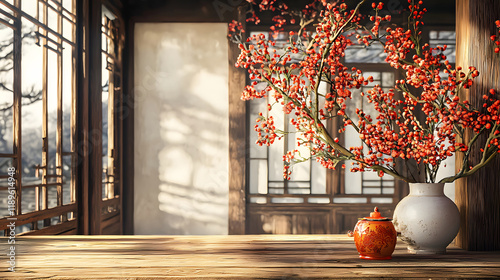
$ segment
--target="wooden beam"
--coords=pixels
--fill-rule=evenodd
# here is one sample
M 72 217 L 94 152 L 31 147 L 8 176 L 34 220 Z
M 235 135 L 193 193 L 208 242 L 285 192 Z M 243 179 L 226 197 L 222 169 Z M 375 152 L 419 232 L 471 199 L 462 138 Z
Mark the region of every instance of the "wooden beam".
M 42 220 L 50 219 L 50 218 L 70 212 L 77 212 L 76 204 L 67 204 L 69 205 L 59 206 L 43 210 L 27 213 L 16 216 L 17 220 L 16 221 L 16 226 L 18 226 Z M 5 230 L 11 221 L 6 218 L 2 218 L 4 219 L 0 219 L 0 230 Z
M 240 52 L 238 46 L 228 40 L 229 60 L 229 124 L 229 208 L 228 234 L 245 234 L 246 200 L 246 157 L 248 153 L 247 136 L 246 107 L 246 103 L 240 99 L 241 93 L 246 83 L 246 75 L 244 70 L 234 66 Z M 239 7 L 233 17 L 240 22 L 245 23 L 245 14 L 243 8 Z
M 102 87 L 101 82 L 102 78 L 101 51 L 101 14 L 102 6 L 101 1 L 89 1 L 89 8 L 90 19 L 89 26 L 89 48 L 87 52 L 89 59 L 89 83 L 88 110 L 89 128 L 88 143 L 89 147 L 88 160 L 89 168 L 88 166 L 89 186 L 88 192 L 89 198 L 89 219 L 90 225 L 89 230 L 89 234 L 101 234 L 100 219 L 100 214 L 102 195 Z
M 475 66 L 480 73 L 472 87 L 468 90 L 464 90 L 460 93 L 462 98 L 468 99 L 472 105 L 478 108 L 482 108 L 482 96 L 491 88 L 500 89 L 500 62 L 497 56 L 493 51 L 493 44 L 489 37 L 495 33 L 495 20 L 499 20 L 500 10 L 500 2 L 495 0 L 474 1 L 468 0 L 456 0 L 457 61 L 456 65 L 466 69 L 470 66 Z M 500 168 L 500 157 L 497 157 L 493 162 L 470 177 L 461 179 L 456 182 L 456 203 L 461 213 L 461 225 L 459 233 L 456 239 L 456 245 L 468 250 L 500 250 L 500 177 L 497 172 Z M 471 162 L 475 164 L 480 161 L 480 147 L 473 147 Z M 456 158 L 457 165 L 462 161 L 463 156 L 459 154 Z M 485 140 L 483 136 L 479 142 L 483 144 Z M 470 130 L 466 138 L 470 139 Z
M 59 224 L 46 227 L 39 230 L 33 231 L 28 232 L 20 234 L 21 236 L 38 235 L 54 235 L 63 234 L 69 231 L 73 231 L 77 226 L 77 220 L 75 219 L 73 220 L 67 221 Z
M 77 12 L 78 27 L 76 31 L 77 39 L 77 63 L 78 67 L 77 86 L 77 123 L 79 128 L 77 132 L 78 145 L 77 146 L 77 173 L 78 175 L 77 180 L 76 199 L 78 203 L 78 226 L 80 234 L 90 234 L 90 212 L 89 189 L 90 184 L 89 171 L 89 152 L 90 147 L 89 142 L 89 78 L 90 70 L 89 65 L 90 61 L 89 57 L 90 41 L 89 27 L 90 19 L 89 0 L 77 1 L 78 5 Z
M 17 156 L 13 160 L 13 166 L 15 169 L 15 176 L 16 180 L 15 183 L 16 195 L 15 214 L 19 216 L 22 212 L 22 167 L 22 123 L 22 75 L 21 66 L 22 52 L 21 48 L 22 44 L 22 39 L 21 28 L 22 30 L 21 15 L 16 14 L 16 20 L 14 20 L 14 25 L 16 28 L 14 29 L 13 48 L 13 70 L 14 74 L 13 91 L 13 113 L 14 111 L 13 120 L 13 155 Z M 20 0 L 15 0 L 14 5 L 19 8 L 21 4 Z

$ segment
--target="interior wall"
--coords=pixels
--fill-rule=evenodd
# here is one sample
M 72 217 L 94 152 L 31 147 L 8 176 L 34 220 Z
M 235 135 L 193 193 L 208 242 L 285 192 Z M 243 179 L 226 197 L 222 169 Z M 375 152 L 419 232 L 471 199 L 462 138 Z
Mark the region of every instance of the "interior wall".
M 134 34 L 134 107 L 134 166 L 134 234 L 228 234 L 228 73 L 227 24 L 223 23 L 136 23 Z

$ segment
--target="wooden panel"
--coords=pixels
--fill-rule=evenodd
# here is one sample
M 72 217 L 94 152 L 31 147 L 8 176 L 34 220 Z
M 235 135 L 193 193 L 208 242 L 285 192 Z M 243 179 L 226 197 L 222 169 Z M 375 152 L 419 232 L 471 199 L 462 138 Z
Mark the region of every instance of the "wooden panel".
M 476 107 L 481 108 L 483 94 L 491 88 L 500 89 L 500 62 L 493 50 L 491 41 L 489 37 L 496 32 L 494 22 L 499 19 L 500 11 L 500 2 L 493 0 L 478 1 L 462 0 L 457 0 L 456 4 L 457 16 L 456 26 L 457 36 L 457 60 L 456 65 L 466 69 L 470 66 L 475 66 L 480 73 L 473 86 L 468 90 L 463 90 L 460 95 L 467 98 Z M 457 244 L 466 250 L 500 250 L 500 203 L 500 177 L 497 172 L 500 168 L 500 157 L 496 157 L 488 166 L 469 177 L 461 179 L 456 182 L 456 202 L 461 214 L 461 227 L 456 240 Z M 480 160 L 480 146 L 472 147 L 471 160 L 476 165 Z M 459 164 L 463 159 L 462 155 L 458 155 L 456 160 Z M 465 138 L 470 139 L 471 134 L 467 133 Z
M 247 228 L 249 234 L 320 234 L 331 233 L 332 218 L 331 213 L 331 207 L 307 207 L 292 205 L 284 207 L 279 205 L 275 206 L 266 206 L 262 207 L 251 205 L 249 212 Z
M 358 218 L 366 217 L 370 215 L 370 212 L 374 211 L 374 205 L 360 204 L 352 205 L 344 204 L 338 206 L 333 210 L 334 224 L 334 233 L 347 233 L 349 230 L 353 230 L 355 225 L 358 221 Z M 393 204 L 386 205 L 381 205 L 377 206 L 379 210 L 384 217 L 392 218 L 395 205 Z
M 229 193 L 228 234 L 245 234 L 245 222 L 246 210 L 245 187 L 246 183 L 245 179 L 246 167 L 247 142 L 246 107 L 246 103 L 240 99 L 241 93 L 245 85 L 246 77 L 244 69 L 233 67 L 240 52 L 237 45 L 228 40 L 229 59 L 228 63 L 229 71 L 229 134 Z M 241 22 L 245 22 L 245 15 L 242 8 L 236 10 L 234 17 Z
M 408 253 L 405 245 L 399 242 L 393 255 L 393 259 L 388 261 L 372 261 L 359 259 L 353 240 L 345 235 L 235 235 L 229 236 L 39 236 L 20 237 L 16 238 L 16 256 L 19 256 L 15 273 L 8 273 L 4 267 L 0 272 L 0 278 L 16 280 L 24 279 L 157 279 L 161 278 L 188 279 L 311 279 L 341 278 L 428 279 L 500 278 L 500 252 L 467 252 L 453 246 L 448 247 L 448 253 L 444 255 L 413 255 Z M 7 242 L 0 242 L 0 250 L 7 252 Z
M 120 222 L 121 217 L 120 216 L 120 212 L 116 212 L 114 216 L 106 220 L 101 221 L 101 233 L 104 234 L 120 234 L 121 223 Z

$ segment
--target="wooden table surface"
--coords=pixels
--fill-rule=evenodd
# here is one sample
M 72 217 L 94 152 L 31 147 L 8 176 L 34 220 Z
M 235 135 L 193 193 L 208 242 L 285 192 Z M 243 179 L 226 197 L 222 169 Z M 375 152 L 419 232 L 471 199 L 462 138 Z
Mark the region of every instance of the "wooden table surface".
M 8 248 L 7 239 L 0 238 L 1 259 L 0 272 L 0 279 L 161 279 L 165 278 L 174 279 L 246 279 L 250 278 L 273 279 L 294 279 L 299 278 L 314 279 L 381 277 L 386 278 L 500 278 L 500 251 L 492 252 L 469 252 L 450 245 L 445 255 L 414 255 L 407 253 L 405 245 L 399 242 L 391 260 L 381 261 L 362 260 L 358 258 L 353 239 L 343 235 L 254 235 L 234 236 L 36 236 L 16 238 L 16 272 L 8 272 L 5 258 Z

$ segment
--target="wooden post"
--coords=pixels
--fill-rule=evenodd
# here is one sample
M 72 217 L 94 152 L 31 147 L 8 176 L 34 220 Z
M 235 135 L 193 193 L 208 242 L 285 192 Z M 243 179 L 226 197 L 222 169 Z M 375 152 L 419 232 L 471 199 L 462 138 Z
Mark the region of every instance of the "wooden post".
M 490 39 L 491 35 L 495 34 L 495 20 L 500 19 L 500 1 L 494 0 L 477 1 L 473 0 L 456 0 L 456 7 L 457 56 L 456 66 L 462 66 L 466 72 L 469 66 L 475 66 L 481 74 L 476 78 L 474 86 L 468 90 L 461 92 L 462 97 L 466 98 L 476 107 L 481 108 L 483 94 L 487 93 L 490 88 L 500 89 L 500 62 L 497 56 L 493 51 L 493 43 Z M 461 213 L 461 226 L 456 241 L 457 245 L 467 250 L 500 250 L 500 178 L 499 174 L 500 166 L 500 157 L 497 157 L 493 162 L 472 176 L 456 181 L 456 203 Z M 479 147 L 474 147 L 472 162 L 477 163 L 480 159 Z M 456 159 L 458 164 L 462 160 L 459 154 Z M 465 136 L 470 138 L 470 134 Z
M 246 179 L 246 159 L 247 149 L 246 138 L 247 133 L 246 116 L 246 103 L 240 100 L 240 95 L 246 83 L 246 78 L 245 71 L 234 66 L 240 52 L 238 45 L 228 41 L 229 57 L 229 83 L 228 87 L 229 91 L 229 183 L 229 193 L 228 234 L 245 234 L 246 202 Z M 245 15 L 243 7 L 237 7 L 236 12 L 235 19 L 244 24 L 245 22 Z
M 89 12 L 90 16 L 89 29 L 89 48 L 86 53 L 89 57 L 89 69 L 91 69 L 89 74 L 88 109 L 88 128 L 89 132 L 88 139 L 89 151 L 88 155 L 89 165 L 88 169 L 89 183 L 88 195 L 89 197 L 89 234 L 93 235 L 102 233 L 101 224 L 102 178 L 102 91 L 101 78 L 102 80 L 101 49 L 102 25 L 101 21 L 102 1 L 89 1 L 90 5 Z

